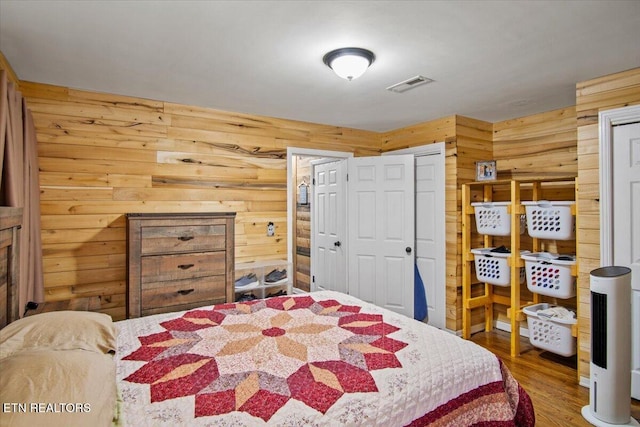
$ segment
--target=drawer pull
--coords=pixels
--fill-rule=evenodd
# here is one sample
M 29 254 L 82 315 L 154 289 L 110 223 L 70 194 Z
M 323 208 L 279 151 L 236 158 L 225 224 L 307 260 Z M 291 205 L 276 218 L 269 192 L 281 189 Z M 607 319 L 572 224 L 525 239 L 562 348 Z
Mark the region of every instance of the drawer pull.
M 182 265 L 178 265 L 178 269 L 179 268 L 183 270 L 186 270 L 194 266 L 194 264 L 180 264 Z
M 177 238 L 179 239 L 179 240 L 184 242 L 194 239 L 194 237 L 192 236 L 182 236 Z
M 191 289 L 180 290 L 176 292 L 181 295 L 186 295 L 191 293 L 195 291 L 195 289 Z

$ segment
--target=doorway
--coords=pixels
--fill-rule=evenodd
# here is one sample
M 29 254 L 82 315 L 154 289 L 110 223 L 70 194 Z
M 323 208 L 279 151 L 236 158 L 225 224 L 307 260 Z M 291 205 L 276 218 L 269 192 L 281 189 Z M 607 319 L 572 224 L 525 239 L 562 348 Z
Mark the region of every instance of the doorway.
M 416 231 L 416 237 L 407 247 L 411 246 L 414 252 L 409 255 L 415 256 L 427 295 L 429 324 L 444 329 L 446 324 L 446 274 L 445 270 L 446 260 L 445 245 L 444 146 L 442 142 L 384 154 L 414 154 L 419 157 L 415 163 L 411 174 L 415 174 L 415 183 L 418 187 L 415 197 L 416 207 L 413 212 L 417 218 L 412 224 Z M 298 239 L 292 221 L 295 212 L 296 182 L 291 171 L 291 155 L 305 156 L 312 155 L 317 159 L 329 157 L 335 159 L 352 157 L 352 153 L 346 153 L 324 152 L 320 150 L 309 150 L 288 148 L 288 187 L 289 191 L 288 204 L 288 237 L 290 260 L 298 256 L 293 245 Z M 411 274 L 411 284 L 413 284 L 413 274 Z M 395 305 L 402 305 L 396 302 Z
M 640 259 L 638 255 L 640 251 L 640 105 L 601 112 L 599 117 L 600 137 L 600 197 L 601 201 L 600 234 L 601 266 L 619 265 L 631 268 L 632 292 L 632 387 L 631 394 L 633 398 L 640 399 Z
M 325 159 L 344 159 L 353 157 L 353 153 L 327 150 L 322 150 L 288 147 L 287 152 L 287 247 L 288 261 L 292 267 L 293 287 L 293 292 L 309 292 L 311 288 L 310 283 L 311 279 L 310 268 L 311 253 L 310 234 L 311 225 L 310 220 L 310 211 L 313 207 L 313 201 L 309 193 L 305 204 L 300 201 L 301 183 L 310 187 L 311 181 L 311 161 Z

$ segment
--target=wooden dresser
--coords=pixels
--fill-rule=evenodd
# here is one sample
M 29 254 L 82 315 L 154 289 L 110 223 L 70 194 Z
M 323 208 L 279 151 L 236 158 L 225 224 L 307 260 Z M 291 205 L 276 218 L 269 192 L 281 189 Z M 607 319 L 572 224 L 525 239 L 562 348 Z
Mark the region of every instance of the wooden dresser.
M 19 302 L 18 298 L 19 276 L 19 244 L 20 230 L 22 222 L 22 208 L 8 207 L 0 207 L 0 329 L 19 318 Z
M 234 301 L 234 229 L 235 213 L 141 214 L 127 214 L 127 317 L 131 318 L 160 313 L 185 310 L 200 306 Z

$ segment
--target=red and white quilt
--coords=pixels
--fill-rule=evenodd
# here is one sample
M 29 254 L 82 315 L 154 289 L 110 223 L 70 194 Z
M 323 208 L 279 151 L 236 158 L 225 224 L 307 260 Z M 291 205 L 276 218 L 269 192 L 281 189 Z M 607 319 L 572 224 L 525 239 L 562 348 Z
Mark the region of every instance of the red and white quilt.
M 117 372 L 119 389 L 124 402 L 123 417 L 126 425 L 147 426 L 209 425 L 220 426 L 294 425 L 323 426 L 346 425 L 389 426 L 424 425 L 461 426 L 478 424 L 500 426 L 534 426 L 534 415 L 530 400 L 496 356 L 477 345 L 403 316 L 340 293 L 324 291 L 305 295 L 279 297 L 242 303 L 217 305 L 184 312 L 157 315 L 118 322 Z

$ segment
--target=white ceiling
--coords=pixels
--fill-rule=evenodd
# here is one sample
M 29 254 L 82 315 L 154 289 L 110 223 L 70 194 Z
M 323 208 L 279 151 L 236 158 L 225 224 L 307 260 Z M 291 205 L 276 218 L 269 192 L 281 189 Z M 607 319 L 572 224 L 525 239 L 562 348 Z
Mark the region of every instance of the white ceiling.
M 386 131 L 454 114 L 495 122 L 575 105 L 575 83 L 640 66 L 640 1 L 186 1 L 27 1 L 1 0 L 0 5 L 0 48 L 18 75 L 23 80 L 255 114 L 378 131 Z M 321 62 L 324 54 L 332 49 L 351 46 L 371 49 L 377 59 L 363 77 L 351 82 L 339 78 Z M 401 94 L 385 91 L 386 87 L 419 74 L 436 81 Z

